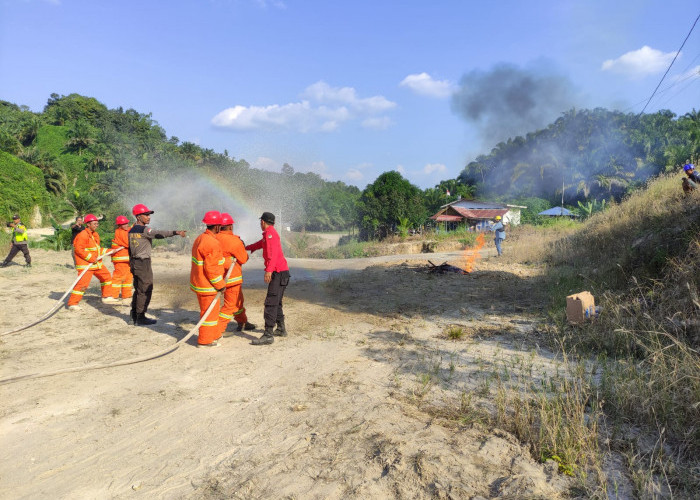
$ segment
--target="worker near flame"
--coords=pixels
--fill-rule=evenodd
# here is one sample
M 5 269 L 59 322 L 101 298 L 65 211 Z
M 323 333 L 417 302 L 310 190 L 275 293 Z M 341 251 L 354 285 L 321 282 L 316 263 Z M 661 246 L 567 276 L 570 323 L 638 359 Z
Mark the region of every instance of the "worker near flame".
M 244 298 L 242 292 L 243 279 L 241 266 L 247 262 L 248 256 L 244 245 L 239 236 L 232 232 L 234 221 L 231 215 L 227 213 L 221 213 L 222 225 L 216 237 L 220 244 L 225 261 L 224 266 L 224 275 L 232 265 L 234 267 L 226 281 L 226 288 L 224 296 L 224 303 L 220 310 L 218 322 L 220 333 L 227 338 L 234 333 L 226 334 L 225 332 L 229 322 L 234 318 L 237 324 L 237 331 L 248 330 L 254 330 L 257 326 L 248 322 L 244 305 Z
M 130 227 L 128 218 L 122 215 L 116 217 L 115 222 L 117 226 L 113 238 L 111 248 L 114 252 L 111 257 L 114 268 L 112 279 L 112 289 L 114 298 L 119 299 L 121 294 L 121 299 L 130 299 L 132 296 L 132 289 L 133 277 L 130 270 L 128 246 L 129 247 L 128 235 Z M 121 249 L 114 251 L 120 247 Z
M 497 256 L 502 256 L 502 250 L 501 246 L 502 242 L 506 237 L 505 229 L 502 220 L 501 216 L 497 216 L 493 219 L 495 223 L 491 226 L 491 231 L 493 231 L 495 235 L 494 240 L 497 251 Z
M 695 170 L 694 164 L 684 164 L 684 172 L 687 176 L 683 180 L 683 189 L 686 194 L 700 187 L 700 175 Z
M 262 230 L 262 239 L 244 248 L 252 252 L 262 247 L 265 270 L 264 281 L 268 284 L 268 288 L 264 306 L 265 331 L 261 337 L 252 341 L 253 345 L 264 345 L 273 343 L 275 336 L 287 336 L 282 303 L 285 290 L 289 282 L 290 275 L 288 266 L 282 250 L 280 238 L 274 227 L 275 215 L 269 212 L 264 212 L 260 218 L 260 226 Z M 276 324 L 278 328 L 272 332 Z
M 88 213 L 84 218 L 86 228 L 77 235 L 73 242 L 74 258 L 79 275 L 86 269 L 88 270 L 77 283 L 71 293 L 67 306 L 69 310 L 80 310 L 79 304 L 93 276 L 97 277 L 100 282 L 102 299 L 103 303 L 115 303 L 116 299 L 112 298 L 111 275 L 101 260 L 97 260 L 106 253 L 106 249 L 101 247 L 99 234 L 97 230 L 99 222 L 96 216 Z
M 150 217 L 154 212 L 142 204 L 137 204 L 131 210 L 136 219 L 136 223 L 129 231 L 129 258 L 130 270 L 133 276 L 133 293 L 131 305 L 131 318 L 134 324 L 138 326 L 156 324 L 156 320 L 145 317 L 152 296 L 153 286 L 153 277 L 151 261 L 152 243 L 153 239 L 160 239 L 177 235 L 185 237 L 187 231 L 177 230 L 157 230 L 146 226 L 150 223 Z
M 217 211 L 207 211 L 202 221 L 207 226 L 205 231 L 197 237 L 192 246 L 192 259 L 190 279 L 190 288 L 196 293 L 200 308 L 200 319 L 202 318 L 211 304 L 216 301 L 214 306 L 199 328 L 198 347 L 213 347 L 217 346 L 222 333 L 218 325 L 219 321 L 219 302 L 217 293 L 225 288 L 226 284 L 224 280 L 224 256 L 217 235 L 220 231 L 222 220 L 221 214 Z

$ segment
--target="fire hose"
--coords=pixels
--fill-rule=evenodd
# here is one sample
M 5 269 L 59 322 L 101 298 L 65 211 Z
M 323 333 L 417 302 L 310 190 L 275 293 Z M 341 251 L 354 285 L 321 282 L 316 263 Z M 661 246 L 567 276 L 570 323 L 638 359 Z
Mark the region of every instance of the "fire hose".
M 0 379 L 0 385 L 3 385 L 20 381 L 42 378 L 61 374 L 70 373 L 108 368 L 133 364 L 146 361 L 167 355 L 177 349 L 194 335 L 210 313 L 218 300 L 218 296 L 217 299 L 213 301 L 202 315 L 199 321 L 189 332 L 186 336 L 171 346 L 151 354 L 138 357 L 105 364 L 94 363 L 94 364 L 77 367 L 61 369 L 53 371 L 21 375 L 4 379 Z M 227 281 L 234 267 L 232 264 L 223 281 Z M 221 290 L 221 294 L 225 291 L 225 287 Z
M 44 321 L 50 317 L 63 305 L 63 301 L 87 272 L 91 268 L 88 266 L 79 274 L 77 279 L 73 282 L 63 295 L 57 300 L 57 303 L 48 312 L 38 319 L 26 325 L 4 332 L 0 333 L 0 336 L 3 336 L 21 331 L 31 327 Z M 97 258 L 96 262 L 101 260 L 110 255 L 124 248 L 125 247 L 118 247 Z

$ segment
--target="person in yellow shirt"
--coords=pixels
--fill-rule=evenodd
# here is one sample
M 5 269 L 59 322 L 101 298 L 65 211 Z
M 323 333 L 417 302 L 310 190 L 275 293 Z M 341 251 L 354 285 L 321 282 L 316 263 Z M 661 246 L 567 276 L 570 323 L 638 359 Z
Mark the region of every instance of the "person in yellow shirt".
M 12 235 L 12 240 L 9 253 L 2 263 L 1 262 L 0 267 L 6 267 L 20 251 L 23 253 L 27 267 L 31 267 L 31 258 L 28 247 L 27 236 L 27 229 L 21 221 L 20 216 L 16 214 L 13 217 L 13 221 L 7 225 L 13 228 Z

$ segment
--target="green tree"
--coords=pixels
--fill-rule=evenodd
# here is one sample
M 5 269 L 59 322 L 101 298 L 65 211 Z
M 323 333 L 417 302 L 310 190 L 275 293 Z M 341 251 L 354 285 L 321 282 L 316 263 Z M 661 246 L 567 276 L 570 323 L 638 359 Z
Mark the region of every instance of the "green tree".
M 281 170 L 282 174 L 290 176 L 294 174 L 294 168 L 290 165 L 288 163 L 284 163 Z
M 382 174 L 370 185 L 363 191 L 358 204 L 358 223 L 361 229 L 360 236 L 363 239 L 383 238 L 393 233 L 402 218 L 407 218 L 410 227 L 416 227 L 424 223 L 427 215 L 423 202 L 421 190 L 402 177 L 400 173 L 393 171 Z
M 72 150 L 77 151 L 79 156 L 81 156 L 83 150 L 87 148 L 95 142 L 95 140 L 92 136 L 92 131 L 90 126 L 87 121 L 80 119 L 71 125 L 68 131 L 68 135 L 69 139 L 65 146 Z

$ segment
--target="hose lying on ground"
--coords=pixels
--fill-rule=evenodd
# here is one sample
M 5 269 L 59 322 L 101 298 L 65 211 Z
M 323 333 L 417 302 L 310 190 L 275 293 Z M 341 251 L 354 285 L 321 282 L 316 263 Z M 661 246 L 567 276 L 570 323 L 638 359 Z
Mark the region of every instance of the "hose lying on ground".
M 44 321 L 50 317 L 63 305 L 63 301 L 90 268 L 90 265 L 79 274 L 77 279 L 73 282 L 64 294 L 60 297 L 55 305 L 44 315 L 38 319 L 26 325 L 1 333 L 0 336 L 2 336 L 18 332 L 24 330 Z M 106 253 L 98 258 L 96 262 L 124 248 L 125 247 L 119 247 Z
M 114 362 L 106 364 L 94 364 L 46 372 L 42 372 L 31 374 L 21 375 L 4 379 L 0 379 L 0 385 L 3 385 L 20 381 L 42 378 L 60 374 L 70 373 L 114 367 L 128 365 L 150 360 L 169 354 L 177 349 L 194 335 L 210 313 L 219 298 L 217 297 L 209 306 L 198 322 L 185 337 L 169 347 L 149 355 Z M 232 264 L 223 281 L 227 281 L 234 266 Z M 225 287 L 221 292 L 225 292 Z

